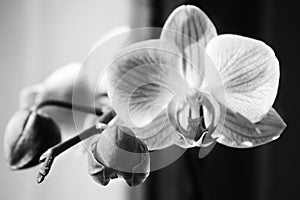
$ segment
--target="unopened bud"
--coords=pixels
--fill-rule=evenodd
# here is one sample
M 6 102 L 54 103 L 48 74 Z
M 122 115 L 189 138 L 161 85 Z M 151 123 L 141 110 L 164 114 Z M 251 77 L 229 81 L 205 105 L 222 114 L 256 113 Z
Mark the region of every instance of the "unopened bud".
M 49 148 L 57 144 L 61 141 L 61 136 L 60 131 L 58 127 L 54 121 L 50 118 L 39 114 L 35 112 L 27 110 L 18 110 L 13 116 L 8 123 L 5 131 L 4 140 L 4 150 L 7 161 L 12 170 L 25 169 L 39 164 L 39 157 Z
M 149 174 L 150 170 L 150 158 L 148 150 L 146 145 L 140 140 L 136 138 L 132 130 L 124 126 L 113 125 L 105 129 L 101 135 L 97 136 L 92 140 L 91 145 L 91 153 L 89 156 L 89 172 L 92 177 L 99 183 L 103 185 L 108 184 L 109 180 L 115 178 L 120 177 L 126 180 L 127 184 L 130 186 L 135 186 L 145 181 Z

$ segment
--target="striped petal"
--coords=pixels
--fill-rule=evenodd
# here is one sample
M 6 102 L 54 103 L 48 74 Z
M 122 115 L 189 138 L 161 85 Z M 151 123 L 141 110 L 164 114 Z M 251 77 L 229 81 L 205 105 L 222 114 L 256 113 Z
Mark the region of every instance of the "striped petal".
M 211 21 L 206 15 L 205 13 L 198 8 L 194 6 L 189 6 L 183 5 L 174 10 L 169 17 L 166 22 L 163 28 L 161 35 L 161 40 L 170 41 L 176 45 L 179 50 L 183 55 L 183 58 L 181 62 L 181 67 L 182 73 L 187 79 L 191 86 L 198 89 L 202 82 L 204 70 L 203 63 L 204 49 L 208 43 L 211 39 L 217 36 L 217 33 L 215 27 Z
M 222 113 L 226 114 L 224 126 L 218 126 L 214 136 L 218 137 L 217 141 L 222 144 L 232 147 L 241 148 L 246 148 L 258 146 L 275 140 L 279 137 L 283 130 L 285 129 L 286 125 L 279 115 L 275 110 L 276 109 L 271 108 L 265 116 L 259 122 L 253 123 L 246 118 L 242 115 L 238 113 L 236 113 L 229 109 L 225 109 L 225 107 L 221 105 L 222 109 Z
M 166 106 L 170 100 L 175 95 L 183 96 L 187 90 L 188 86 L 184 79 L 178 71 L 178 63 L 180 59 L 175 47 L 168 43 L 165 43 L 159 40 L 150 40 L 138 43 L 137 43 L 127 48 L 120 53 L 108 68 L 107 73 L 107 90 L 113 107 L 120 118 L 124 121 L 127 126 L 136 127 L 141 127 L 151 122 Z
M 177 132 L 174 127 L 170 122 L 168 119 L 167 113 L 165 108 L 152 122 L 143 127 L 139 128 L 133 128 L 134 132 L 138 138 L 142 140 L 147 146 L 149 150 L 154 150 L 163 149 L 168 147 L 178 142 L 175 142 L 180 139 L 180 138 Z
M 226 96 L 225 103 L 220 100 L 228 108 L 234 112 L 239 113 L 253 123 L 261 120 L 263 116 L 267 113 L 273 104 L 277 93 L 279 78 L 279 63 L 272 49 L 263 42 L 249 38 L 235 35 L 221 35 L 210 41 L 206 49 L 207 53 L 217 69 L 223 82 Z M 216 98 L 219 96 L 215 93 Z

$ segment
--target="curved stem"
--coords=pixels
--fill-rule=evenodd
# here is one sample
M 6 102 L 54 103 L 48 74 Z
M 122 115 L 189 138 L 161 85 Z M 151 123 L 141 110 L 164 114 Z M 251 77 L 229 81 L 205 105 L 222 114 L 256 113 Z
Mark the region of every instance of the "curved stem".
M 57 100 L 47 100 L 39 104 L 35 107 L 35 110 L 37 110 L 47 106 L 54 106 L 72 110 L 73 109 L 78 111 L 87 113 L 94 114 L 98 116 L 101 116 L 103 113 L 102 109 L 98 108 L 94 108 L 86 106 L 74 104 L 70 102 L 68 102 Z
M 59 155 L 68 149 L 86 139 L 96 134 L 100 134 L 105 129 L 101 128 L 97 128 L 96 125 L 85 130 L 79 134 L 51 148 L 49 148 L 45 153 L 44 152 L 40 158 L 40 162 L 44 162 L 38 174 L 37 178 L 37 182 L 39 183 L 43 182 L 45 178 L 48 174 L 54 161 L 55 157 Z M 112 120 L 114 116 L 113 111 L 110 111 L 100 117 L 99 122 L 107 124 L 108 122 Z

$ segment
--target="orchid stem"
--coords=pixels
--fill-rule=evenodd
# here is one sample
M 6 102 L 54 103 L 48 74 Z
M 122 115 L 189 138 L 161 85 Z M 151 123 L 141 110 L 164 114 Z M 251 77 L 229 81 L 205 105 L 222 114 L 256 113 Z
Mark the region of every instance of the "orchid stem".
M 54 106 L 63 108 L 72 110 L 73 109 L 78 111 L 87 113 L 94 114 L 98 116 L 101 116 L 103 113 L 102 109 L 98 108 L 94 108 L 86 106 L 74 104 L 70 102 L 68 102 L 57 100 L 46 100 L 35 107 L 35 110 L 37 110 L 47 106 Z
M 96 127 L 96 125 L 85 130 L 79 134 L 47 150 L 40 158 L 40 162 L 44 162 L 38 174 L 37 179 L 37 183 L 39 183 L 43 182 L 45 178 L 48 174 L 54 161 L 55 157 L 59 155 L 68 149 L 75 145 L 92 136 L 96 134 L 100 134 L 105 129 L 100 129 Z M 111 111 L 104 114 L 100 117 L 99 122 L 106 124 L 110 122 L 113 118 L 113 111 Z

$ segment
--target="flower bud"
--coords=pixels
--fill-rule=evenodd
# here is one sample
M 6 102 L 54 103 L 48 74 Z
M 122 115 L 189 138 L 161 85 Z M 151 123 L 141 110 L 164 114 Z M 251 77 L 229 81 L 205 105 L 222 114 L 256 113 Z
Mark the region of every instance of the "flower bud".
M 110 180 L 119 177 L 124 178 L 129 186 L 135 186 L 142 183 L 148 177 L 150 170 L 150 158 L 148 150 L 146 145 L 140 140 L 136 138 L 132 130 L 124 126 L 113 125 L 106 128 L 101 135 L 96 136 L 91 142 L 91 153 L 89 156 L 89 172 L 92 177 L 99 183 L 103 185 L 108 184 Z
M 8 163 L 12 170 L 25 169 L 39 164 L 39 157 L 48 149 L 53 146 L 57 144 L 61 141 L 61 136 L 60 131 L 58 127 L 54 121 L 50 118 L 28 110 L 18 110 L 13 116 L 8 123 L 5 131 L 4 140 L 4 152 Z

